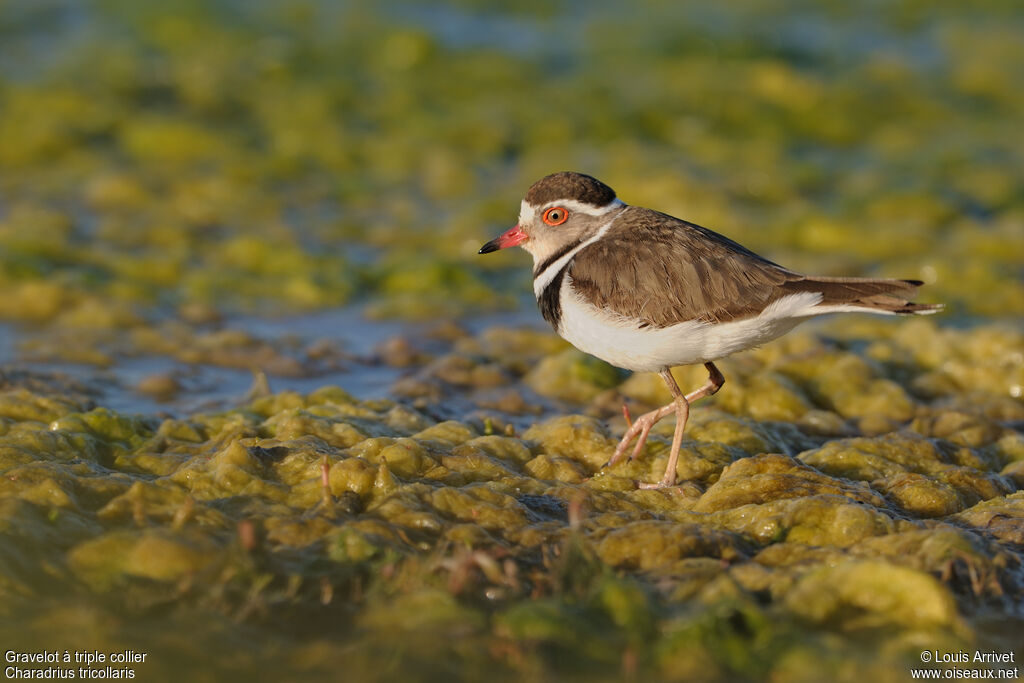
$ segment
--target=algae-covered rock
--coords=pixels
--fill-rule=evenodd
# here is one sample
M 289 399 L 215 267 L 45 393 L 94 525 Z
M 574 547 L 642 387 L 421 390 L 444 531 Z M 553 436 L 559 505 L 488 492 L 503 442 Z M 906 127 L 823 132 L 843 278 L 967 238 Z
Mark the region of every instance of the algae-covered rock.
M 960 620 L 953 597 L 935 578 L 923 572 L 880 561 L 854 560 L 834 566 L 814 570 L 801 579 L 786 596 L 785 604 L 788 609 L 801 617 L 816 623 L 838 625 L 844 624 L 845 615 L 852 611 L 861 615 L 857 619 L 845 622 L 847 630 L 893 624 L 909 628 L 928 629 L 938 626 L 960 628 Z
M 195 503 L 185 490 L 169 484 L 165 481 L 151 482 L 136 481 L 119 495 L 113 498 L 97 511 L 97 518 L 108 524 L 129 522 L 137 524 L 148 524 L 161 523 L 179 526 L 187 523 L 197 523 L 207 528 L 230 528 L 231 524 L 226 516 L 214 507 Z
M 350 524 L 338 529 L 336 528 L 330 532 L 326 543 L 327 555 L 331 560 L 341 563 L 359 563 L 378 556 L 393 545 L 392 534 L 388 536 L 383 536 L 368 529 L 363 529 L 356 525 Z
M 284 501 L 288 494 L 286 487 L 272 480 L 262 464 L 246 447 L 236 441 L 209 457 L 197 456 L 192 458 L 171 474 L 169 480 L 187 489 L 197 500 L 209 500 L 240 495 L 252 495 L 275 501 Z
M 753 503 L 762 503 L 774 500 L 826 494 L 844 496 L 851 500 L 878 506 L 884 505 L 884 501 L 867 486 L 825 475 L 790 457 L 772 454 L 766 454 L 736 461 L 724 470 L 720 479 L 707 490 L 695 506 L 695 510 L 711 512 Z
M 523 466 L 534 457 L 528 448 L 520 439 L 490 435 L 474 438 L 452 449 L 452 453 L 457 455 L 467 452 L 482 452 L 513 467 Z
M 982 416 L 955 411 L 943 411 L 928 417 L 921 417 L 914 420 L 910 428 L 925 436 L 941 438 L 956 444 L 972 448 L 983 446 L 996 441 L 1006 433 L 995 421 Z
M 829 442 L 819 449 L 800 454 L 800 460 L 816 468 L 834 475 L 859 480 L 868 481 L 908 471 L 926 474 L 940 470 L 951 461 L 949 456 L 943 452 L 931 440 L 900 434 L 894 434 L 879 438 L 863 438 Z
M 880 437 L 833 441 L 819 449 L 803 453 L 799 456 L 802 461 L 830 474 L 869 482 L 879 481 L 879 488 L 889 493 L 897 505 L 925 516 L 940 516 L 1011 491 L 1012 487 L 1009 481 L 995 473 L 977 469 L 987 465 L 988 457 L 978 457 L 942 443 L 901 432 Z
M 414 478 L 420 476 L 437 462 L 419 442 L 412 439 L 400 438 L 382 448 L 367 459 L 372 463 L 384 463 L 393 474 L 406 478 Z
M 465 491 L 449 488 L 442 488 L 430 493 L 430 503 L 435 509 L 449 517 L 465 522 L 473 522 L 490 531 L 509 531 L 519 529 L 527 523 L 527 512 L 521 504 L 510 496 L 494 493 L 481 486 L 474 486 Z
M 108 441 L 125 442 L 136 446 L 142 439 L 151 435 L 155 427 L 154 421 L 136 416 L 125 416 L 103 408 L 98 408 L 88 412 L 65 415 L 50 424 L 51 431 L 85 432 Z
M 887 495 L 896 506 L 916 516 L 928 518 L 943 517 L 959 511 L 962 506 L 960 497 L 951 485 L 916 473 L 907 473 L 893 476 L 878 485 L 881 491 Z
M 0 416 L 20 421 L 27 420 L 50 423 L 60 417 L 81 410 L 85 407 L 82 403 L 64 398 L 51 396 L 42 396 L 24 389 L 16 389 L 0 392 Z
M 525 440 L 536 442 L 539 450 L 550 455 L 564 457 L 573 460 L 594 471 L 610 458 L 618 442 L 608 437 L 603 424 L 593 419 L 580 416 L 564 416 L 554 418 L 533 426 L 522 435 Z
M 944 525 L 928 529 L 912 528 L 866 540 L 854 550 L 861 557 L 882 558 L 887 561 L 925 571 L 951 584 L 956 580 L 966 579 L 972 592 L 999 594 L 1002 589 L 998 584 L 990 585 L 992 580 L 998 573 L 997 568 L 1007 560 L 978 535 L 965 529 Z M 1004 578 L 1009 578 L 1010 574 L 1004 574 Z
M 544 358 L 524 379 L 524 383 L 539 394 L 577 403 L 586 403 L 595 397 L 604 390 L 618 385 L 622 379 L 621 371 L 600 360 L 574 349 L 568 349 L 558 354 Z
M 692 557 L 711 557 L 729 561 L 743 558 L 749 549 L 742 538 L 731 533 L 709 529 L 697 524 L 684 525 L 653 521 L 643 521 L 633 523 L 612 531 L 603 537 L 597 547 L 597 551 L 602 560 L 612 566 L 643 570 L 671 570 L 679 560 Z
M 183 534 L 172 534 L 154 530 L 111 532 L 76 546 L 68 553 L 68 562 L 74 573 L 83 581 L 99 590 L 109 590 L 130 577 L 162 581 L 172 581 L 205 570 L 218 561 L 220 553 L 208 537 L 197 533 Z
M 281 413 L 267 420 L 264 424 L 273 436 L 283 440 L 307 436 L 315 436 L 328 445 L 343 448 L 353 446 L 367 438 L 368 434 L 360 429 L 361 425 L 346 421 L 317 416 L 301 411 Z
M 759 420 L 797 421 L 816 407 L 799 386 L 786 376 L 772 371 L 764 370 L 749 377 L 737 388 L 736 382 L 730 382 L 730 391 L 723 391 L 717 398 L 717 405 L 725 410 Z
M 427 532 L 432 535 L 441 533 L 445 525 L 440 515 L 423 500 L 426 489 L 418 489 L 414 487 L 405 487 L 399 492 L 381 499 L 368 508 L 375 515 L 386 520 L 393 525 L 409 530 Z
M 67 570 L 98 594 L 145 585 L 148 596 L 161 584 L 198 585 L 221 596 L 247 584 L 248 561 L 289 568 L 287 580 L 251 578 L 254 586 L 279 586 L 288 596 L 315 586 L 322 602 L 339 590 L 358 597 L 366 580 L 398 590 L 395 604 L 416 604 L 420 592 L 437 580 L 459 593 L 480 594 L 503 605 L 493 633 L 578 656 L 582 645 L 559 629 L 583 613 L 595 636 L 621 647 L 645 648 L 664 623 L 647 596 L 656 589 L 666 605 L 694 604 L 702 610 L 737 609 L 755 594 L 791 612 L 796 633 L 810 621 L 831 634 L 880 626 L 940 634 L 961 631 L 960 615 L 933 606 L 919 626 L 896 597 L 865 605 L 861 593 L 844 592 L 823 607 L 808 607 L 820 571 L 858 562 L 925 574 L 900 574 L 890 584 L 911 585 L 911 577 L 937 577 L 949 595 L 996 596 L 1016 590 L 1014 556 L 963 530 L 913 528 L 905 517 L 955 519 L 1005 542 L 1017 543 L 1015 496 L 1006 494 L 1013 476 L 994 472 L 1015 462 L 1015 431 L 979 446 L 907 433 L 818 443 L 788 423 L 757 421 L 711 409 L 696 410 L 684 443 L 678 489 L 638 490 L 635 481 L 658 479 L 666 459 L 672 421 L 657 427 L 640 459 L 598 472 L 617 444 L 600 419 L 560 416 L 533 425 L 519 438 L 498 435 L 475 420 L 436 420 L 387 401 L 358 401 L 340 391 L 314 396 L 287 393 L 258 399 L 256 409 L 161 422 L 155 429 L 113 413 L 66 421 L 57 431 L 30 420 L 9 422 L 0 440 L 12 459 L 0 495 L 43 510 L 27 528 L 38 534 L 42 523 L 79 531 L 67 555 Z M 765 672 L 768 668 L 728 656 L 718 645 L 724 634 L 746 648 L 746 636 L 721 627 L 723 617 L 707 617 L 688 655 L 721 672 Z M 577 596 L 535 623 L 514 609 L 526 589 Z M 358 614 L 372 632 L 393 618 L 376 599 Z M 419 558 L 454 547 L 469 554 L 437 561 L 436 570 L 424 571 Z M 590 560 L 580 563 L 564 540 L 570 523 Z M 868 570 L 846 570 L 849 585 L 875 591 Z M 115 529 L 90 539 L 83 514 Z M 320 584 L 299 579 L 295 567 L 319 567 Z M 33 591 L 29 576 L 8 578 L 11 591 Z M 97 465 L 118 469 L 120 479 L 94 477 Z M 628 585 L 601 578 L 604 566 L 622 573 Z M 799 459 L 764 451 L 804 448 Z M 455 626 L 439 611 L 440 633 Z M 760 618 L 741 609 L 749 628 Z M 37 461 L 34 453 L 50 451 L 50 459 Z M 229 544 L 245 555 L 224 555 Z M 764 636 L 773 643 L 785 629 Z M 470 629 L 481 638 L 488 628 Z
M 478 436 L 472 428 L 466 425 L 453 421 L 447 421 L 432 426 L 418 432 L 413 437 L 419 440 L 430 440 L 437 441 L 446 445 L 456 445 L 470 440 Z
M 983 530 L 1006 542 L 1018 544 L 1024 544 L 1024 491 L 1018 491 L 1012 494 L 990 499 L 979 503 L 959 513 L 955 518 L 964 523 L 979 530 Z
M 711 516 L 715 524 L 745 535 L 765 544 L 783 541 L 817 546 L 845 548 L 872 537 L 891 533 L 896 525 L 889 516 L 871 506 L 856 502 L 836 494 L 815 494 L 792 498 L 785 498 L 758 504 L 748 504 L 716 512 Z
M 732 447 L 747 455 L 755 455 L 771 451 L 776 440 L 765 426 L 749 420 L 711 412 L 694 415 L 692 423 L 688 422 L 686 436 L 695 440 Z
M 563 457 L 540 454 L 525 464 L 524 468 L 531 476 L 543 480 L 556 480 L 569 483 L 580 483 L 586 476 L 586 472 L 578 462 Z
M 476 342 L 489 356 L 506 359 L 515 359 L 519 358 L 536 359 L 560 352 L 568 348 L 567 342 L 554 335 L 534 329 L 524 328 L 510 328 L 498 325 L 485 329 L 479 336 Z M 472 342 L 467 339 L 461 341 L 460 346 L 463 347 Z
M 75 493 L 75 483 L 72 477 L 56 468 L 42 463 L 33 463 L 8 469 L 4 478 L 0 480 L 0 494 L 19 498 L 28 502 L 51 508 L 78 508 Z
M 372 489 L 377 475 L 377 470 L 362 459 L 356 458 L 346 458 L 332 465 L 329 471 L 329 484 L 333 495 L 339 495 L 344 491 L 353 491 L 362 497 L 368 495 Z
M 322 539 L 335 530 L 335 525 L 325 518 L 301 519 L 282 517 L 271 517 L 266 519 L 264 524 L 267 540 L 276 545 L 287 547 L 304 548 Z
M 845 418 L 859 418 L 874 417 L 898 422 L 908 420 L 914 415 L 915 403 L 900 385 L 888 379 L 879 377 L 876 368 L 862 358 L 850 354 L 828 353 L 818 353 L 812 361 L 792 362 L 779 366 L 778 370 L 805 388 L 819 405 L 832 409 Z
M 463 473 L 466 477 L 465 481 L 472 480 L 495 480 L 516 474 L 516 470 L 500 460 L 491 457 L 480 451 L 466 449 L 461 452 L 441 457 L 441 464 L 450 471 Z
M 461 354 L 450 354 L 434 360 L 423 370 L 423 374 L 429 377 L 433 377 L 452 385 L 469 388 L 484 388 L 501 386 L 508 383 L 509 377 L 502 367 L 496 364 L 486 362 L 483 358 Z

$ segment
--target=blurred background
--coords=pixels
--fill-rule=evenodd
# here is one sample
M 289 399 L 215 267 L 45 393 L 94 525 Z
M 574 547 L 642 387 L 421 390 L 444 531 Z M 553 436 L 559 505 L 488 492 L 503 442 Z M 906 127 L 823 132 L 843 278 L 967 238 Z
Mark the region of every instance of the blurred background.
M 794 269 L 822 274 L 910 277 L 928 282 L 923 300 L 948 302 L 952 325 L 1024 314 L 1024 135 L 1024 19 L 1017 2 L 908 1 L 843 4 L 786 0 L 716 3 L 644 1 L 627 6 L 609 2 L 171 2 L 8 0 L 0 4 L 0 282 L 0 349 L 4 361 L 41 362 L 75 372 L 108 368 L 106 379 L 128 390 L 107 396 L 113 406 L 151 408 L 145 397 L 212 397 L 246 388 L 250 367 L 293 378 L 334 373 L 344 355 L 366 350 L 412 322 L 438 319 L 538 321 L 530 297 L 528 256 L 518 250 L 478 259 L 478 245 L 514 223 L 520 199 L 534 179 L 561 169 L 581 170 L 605 180 L 629 203 L 651 206 L 717 230 Z M 370 393 L 380 378 L 355 376 L 350 381 Z

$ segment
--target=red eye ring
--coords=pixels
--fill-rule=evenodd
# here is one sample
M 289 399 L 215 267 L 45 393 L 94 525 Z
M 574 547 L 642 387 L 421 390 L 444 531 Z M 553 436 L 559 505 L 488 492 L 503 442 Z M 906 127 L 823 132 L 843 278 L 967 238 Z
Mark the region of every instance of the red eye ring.
M 568 219 L 569 213 L 567 209 L 560 207 L 551 207 L 544 212 L 543 217 L 543 221 L 550 226 L 555 226 L 560 225 Z

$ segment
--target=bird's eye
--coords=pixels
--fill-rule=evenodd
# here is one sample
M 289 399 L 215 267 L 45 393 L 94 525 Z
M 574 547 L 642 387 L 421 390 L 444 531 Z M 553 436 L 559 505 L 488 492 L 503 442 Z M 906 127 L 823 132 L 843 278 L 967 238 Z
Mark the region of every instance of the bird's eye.
M 553 207 L 546 210 L 543 215 L 543 221 L 550 226 L 556 226 L 565 222 L 569 215 L 568 211 L 561 207 Z

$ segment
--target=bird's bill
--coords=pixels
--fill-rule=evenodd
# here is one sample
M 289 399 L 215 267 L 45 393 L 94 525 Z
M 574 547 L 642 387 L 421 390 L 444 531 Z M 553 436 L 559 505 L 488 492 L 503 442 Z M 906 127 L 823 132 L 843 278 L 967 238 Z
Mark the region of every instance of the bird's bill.
M 478 254 L 487 254 L 498 250 L 516 246 L 527 240 L 527 236 L 520 226 L 517 225 L 503 233 L 496 238 L 488 242 L 481 247 Z

